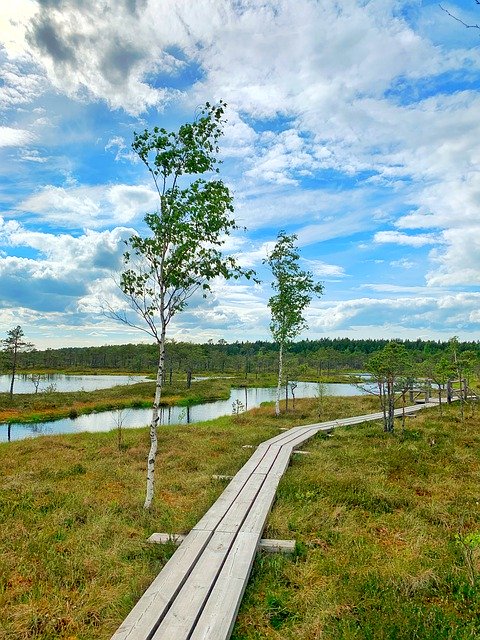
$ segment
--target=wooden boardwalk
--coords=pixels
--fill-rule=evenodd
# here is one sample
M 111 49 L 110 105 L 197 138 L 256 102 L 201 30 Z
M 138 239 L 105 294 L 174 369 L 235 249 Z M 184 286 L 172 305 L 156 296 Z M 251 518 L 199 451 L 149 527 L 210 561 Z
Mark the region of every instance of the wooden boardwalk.
M 247 462 L 232 479 L 222 494 L 187 536 L 113 636 L 112 640 L 227 640 L 230 636 L 269 512 L 273 503 L 279 481 L 288 466 L 291 454 L 297 447 L 319 432 L 329 431 L 337 427 L 382 419 L 382 412 L 293 428 L 260 444 Z M 411 414 L 436 403 L 406 407 L 405 414 Z M 403 414 L 400 408 L 395 415 Z

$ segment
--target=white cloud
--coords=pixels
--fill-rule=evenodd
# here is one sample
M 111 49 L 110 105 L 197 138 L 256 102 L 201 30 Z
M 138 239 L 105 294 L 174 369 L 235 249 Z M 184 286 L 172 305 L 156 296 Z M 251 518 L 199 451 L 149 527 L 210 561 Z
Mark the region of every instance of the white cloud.
M 299 246 L 305 246 L 320 241 L 352 234 L 377 227 L 378 223 L 375 217 L 376 205 L 371 203 L 372 191 L 368 188 L 338 190 L 316 188 L 304 189 L 281 185 L 246 185 L 242 183 L 235 190 L 235 216 L 238 223 L 244 225 L 250 230 L 268 227 L 278 230 L 293 225 L 300 227 L 297 231 Z
M 390 243 L 414 247 L 422 247 L 426 245 L 437 244 L 442 241 L 440 237 L 426 234 L 416 235 L 409 235 L 396 231 L 381 231 L 374 234 L 374 242 L 379 244 Z
M 17 129 L 9 127 L 1 126 L 0 129 L 0 147 L 20 147 L 30 143 L 34 141 L 34 135 L 26 130 Z
M 444 241 L 448 244 L 444 250 L 433 250 L 430 255 L 435 267 L 430 270 L 426 276 L 427 283 L 432 286 L 446 286 L 459 285 L 476 287 L 480 285 L 480 225 L 458 229 L 451 229 L 443 232 Z
M 22 161 L 33 162 L 43 164 L 49 161 L 49 158 L 41 155 L 39 151 L 35 149 L 22 149 L 20 155 L 20 160 Z
M 305 262 L 308 268 L 315 276 L 329 278 L 341 278 L 345 277 L 345 270 L 342 266 L 338 265 L 334 265 L 326 263 L 320 260 L 304 259 L 303 262 Z
M 260 149 L 258 155 L 251 160 L 253 167 L 244 173 L 248 177 L 257 180 L 263 180 L 280 184 L 298 184 L 297 176 L 312 175 L 314 168 L 319 166 L 314 157 L 311 147 L 299 134 L 295 129 L 289 129 L 274 135 L 270 132 L 259 137 L 258 145 Z
M 395 293 L 402 294 L 406 293 L 430 295 L 433 293 L 433 288 L 425 286 L 409 286 L 399 285 L 380 283 L 377 284 L 373 283 L 368 283 L 360 286 L 361 289 L 367 289 L 378 292 L 383 293 Z M 441 289 L 437 289 L 437 291 L 442 291 Z
M 478 318 L 475 320 L 477 310 L 480 303 L 480 293 L 437 293 L 437 295 L 418 295 L 414 297 L 376 298 L 360 298 L 343 301 L 331 302 L 322 301 L 313 303 L 308 312 L 308 322 L 313 333 L 351 330 L 355 329 L 362 336 L 363 327 L 378 327 L 378 335 L 399 335 L 402 330 L 414 330 L 418 333 L 425 332 L 431 335 L 452 335 L 458 333 L 474 338 L 478 330 Z
M 110 225 L 130 223 L 142 215 L 155 209 L 157 199 L 153 191 L 146 186 L 121 185 L 77 186 L 58 187 L 49 184 L 27 198 L 17 206 L 18 211 L 34 215 L 38 219 L 43 220 L 52 225 L 58 225 L 68 228 L 100 228 Z
M 390 266 L 407 270 L 409 270 L 415 267 L 415 262 L 412 261 L 406 258 L 402 258 L 402 259 L 389 262 Z
M 122 241 L 132 233 L 131 229 L 118 228 L 102 232 L 87 231 L 84 235 L 74 237 L 67 234 L 56 235 L 29 231 L 17 222 L 10 221 L 6 223 L 0 218 L 0 240 L 6 247 L 24 247 L 31 250 L 32 257 L 17 257 L 11 255 L 0 257 L 0 275 L 2 282 L 2 305 L 15 306 L 32 309 L 41 312 L 57 312 L 78 313 L 78 301 L 88 294 L 91 283 L 100 280 L 110 280 L 112 272 L 117 271 L 121 268 L 121 259 L 124 249 Z
M 105 150 L 115 152 L 115 161 L 127 160 L 131 162 L 138 162 L 138 157 L 133 151 L 126 143 L 124 138 L 120 136 L 116 136 L 110 139 L 109 139 L 105 147 Z
M 113 4 L 107 1 L 84 0 L 80 3 L 75 0 L 65 0 L 60 6 L 46 5 L 32 18 L 27 34 L 28 43 L 44 66 L 49 79 L 56 88 L 71 97 L 82 100 L 89 99 L 106 101 L 112 109 L 122 109 L 132 114 L 138 114 L 150 107 L 164 105 L 180 92 L 173 89 L 153 88 L 146 78 L 155 72 L 174 74 L 183 66 L 183 62 L 165 50 L 170 46 L 178 45 L 178 38 L 185 29 L 179 20 L 174 6 L 163 6 L 160 12 L 157 2 L 130 2 Z
M 444 167 L 444 179 L 439 183 L 425 187 L 417 196 L 418 208 L 406 215 L 400 217 L 396 223 L 399 228 L 405 229 L 412 228 L 416 229 L 464 227 L 478 221 L 480 208 L 480 172 L 473 168 L 475 164 L 480 165 L 480 154 L 472 148 L 468 154 L 468 150 L 464 151 L 470 157 L 458 162 L 454 161 L 449 165 Z M 467 171 L 468 164 L 470 167 Z

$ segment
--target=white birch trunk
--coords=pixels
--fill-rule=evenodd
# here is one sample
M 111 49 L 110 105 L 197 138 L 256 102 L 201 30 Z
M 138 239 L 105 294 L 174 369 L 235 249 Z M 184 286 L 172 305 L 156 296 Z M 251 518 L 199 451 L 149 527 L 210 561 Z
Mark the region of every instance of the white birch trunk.
M 144 508 L 149 509 L 153 499 L 154 494 L 155 464 L 158 445 L 157 431 L 159 419 L 159 409 L 163 384 L 164 372 L 165 350 L 165 329 L 163 329 L 160 337 L 159 348 L 159 359 L 157 373 L 155 395 L 152 410 L 152 419 L 150 425 L 150 448 L 147 463 L 147 470 L 146 493 Z
M 281 387 L 283 371 L 283 344 L 280 343 L 279 348 L 279 365 L 278 372 L 277 391 L 276 398 L 275 413 L 277 417 L 280 415 L 280 399 Z

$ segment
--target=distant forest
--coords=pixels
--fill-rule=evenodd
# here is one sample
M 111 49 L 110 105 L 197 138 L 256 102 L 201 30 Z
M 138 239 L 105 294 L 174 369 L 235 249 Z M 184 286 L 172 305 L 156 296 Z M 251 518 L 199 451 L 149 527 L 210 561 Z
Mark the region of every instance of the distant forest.
M 265 341 L 228 343 L 223 340 L 203 344 L 169 341 L 167 345 L 166 360 L 167 372 L 210 372 L 243 374 L 268 373 L 276 371 L 278 357 L 276 344 Z M 106 370 L 132 372 L 155 372 L 158 360 L 157 347 L 153 344 L 127 344 L 95 347 L 67 347 L 58 349 L 36 350 L 21 354 L 20 368 L 27 370 L 31 369 L 64 370 Z M 361 370 L 371 354 L 382 349 L 389 341 L 378 339 L 323 338 L 319 340 L 301 340 L 290 345 L 287 356 L 288 371 L 292 374 L 306 373 L 315 374 L 349 370 Z M 420 362 L 448 350 L 448 342 L 434 341 L 419 340 L 402 342 L 416 361 Z M 480 357 L 480 341 L 459 343 L 459 351 L 472 350 Z M 8 364 L 6 360 L 2 364 L 3 371 L 8 371 Z

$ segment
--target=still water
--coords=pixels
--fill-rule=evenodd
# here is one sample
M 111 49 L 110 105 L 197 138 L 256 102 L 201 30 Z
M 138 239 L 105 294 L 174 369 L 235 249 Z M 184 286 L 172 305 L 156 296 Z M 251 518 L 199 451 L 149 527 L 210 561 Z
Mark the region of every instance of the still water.
M 97 432 L 110 430 L 121 426 L 126 428 L 143 427 L 150 422 L 151 414 L 151 409 L 132 409 L 108 411 L 79 416 L 73 419 L 67 418 L 54 421 L 34 424 L 0 424 L 0 442 L 9 440 L 18 440 L 38 435 L 76 433 L 83 431 Z M 234 405 L 241 411 L 260 406 L 261 403 L 275 400 L 276 388 L 232 388 L 229 399 L 195 405 L 187 408 L 175 406 L 162 408 L 161 415 L 161 425 L 193 423 L 213 419 L 223 415 L 232 414 Z M 348 384 L 323 384 L 321 392 L 325 395 L 336 396 L 349 396 L 360 395 L 364 393 L 354 385 Z M 319 387 L 318 383 L 298 382 L 294 393 L 296 398 L 307 397 L 315 397 L 319 395 Z M 289 401 L 292 401 L 289 389 Z
M 60 392 L 81 391 L 90 391 L 107 388 L 115 386 L 131 384 L 147 380 L 147 378 L 140 376 L 116 375 L 75 375 L 53 374 L 38 375 L 38 393 L 49 389 Z M 19 375 L 15 377 L 14 386 L 14 393 L 35 393 L 35 384 L 31 375 Z M 11 375 L 0 375 L 0 392 L 10 392 Z

